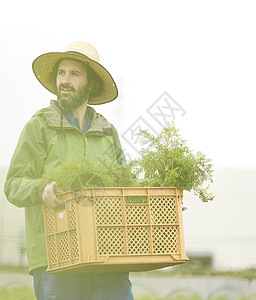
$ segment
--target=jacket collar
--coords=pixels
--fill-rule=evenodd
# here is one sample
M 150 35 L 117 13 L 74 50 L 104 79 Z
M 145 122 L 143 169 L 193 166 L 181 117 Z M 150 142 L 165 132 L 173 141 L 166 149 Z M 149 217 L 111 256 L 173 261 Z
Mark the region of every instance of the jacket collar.
M 60 116 L 63 112 L 58 108 L 57 104 L 57 100 L 52 100 L 49 107 L 43 109 L 43 114 L 47 124 L 50 127 L 68 129 L 76 129 L 75 127 L 71 125 L 65 116 L 65 115 Z M 88 129 L 86 133 L 86 134 L 107 135 L 113 135 L 114 131 L 110 123 L 101 115 L 96 112 L 92 107 L 88 106 L 88 110 L 89 108 L 91 112 L 91 121 Z

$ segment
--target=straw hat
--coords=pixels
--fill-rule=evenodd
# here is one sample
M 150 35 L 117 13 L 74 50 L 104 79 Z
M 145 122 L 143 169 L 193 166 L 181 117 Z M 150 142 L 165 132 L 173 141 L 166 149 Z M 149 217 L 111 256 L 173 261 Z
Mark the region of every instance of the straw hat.
M 57 92 L 55 83 L 50 80 L 53 69 L 57 62 L 62 59 L 74 59 L 83 62 L 87 63 L 96 74 L 100 77 L 103 82 L 104 86 L 104 90 L 99 96 L 91 97 L 88 103 L 91 104 L 102 104 L 114 100 L 118 95 L 118 90 L 116 85 L 112 77 L 108 71 L 99 63 L 99 56 L 97 51 L 94 46 L 87 43 L 79 42 L 71 42 L 66 48 L 63 52 L 53 52 L 44 54 L 40 56 L 35 59 L 32 65 L 33 71 L 36 77 L 43 86 L 55 95 Z

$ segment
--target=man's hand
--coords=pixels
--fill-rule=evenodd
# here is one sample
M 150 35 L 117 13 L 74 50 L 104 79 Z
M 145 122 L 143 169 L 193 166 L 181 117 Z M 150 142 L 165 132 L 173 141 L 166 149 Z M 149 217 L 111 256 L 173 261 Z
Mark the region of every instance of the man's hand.
M 50 207 L 53 208 L 54 208 L 60 205 L 63 205 L 64 202 L 58 199 L 56 195 L 55 194 L 54 187 L 56 183 L 57 182 L 53 182 L 46 185 L 44 190 L 42 194 L 42 199 L 44 203 L 45 204 Z

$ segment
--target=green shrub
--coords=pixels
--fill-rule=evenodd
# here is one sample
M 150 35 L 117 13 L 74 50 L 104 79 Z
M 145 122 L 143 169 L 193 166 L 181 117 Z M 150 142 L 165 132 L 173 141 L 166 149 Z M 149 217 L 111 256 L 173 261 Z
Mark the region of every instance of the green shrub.
M 83 156 L 79 159 L 74 159 L 69 162 L 62 165 L 56 170 L 54 170 L 45 176 L 43 179 L 47 183 L 52 181 L 56 181 L 56 188 L 58 192 L 62 192 L 70 190 L 77 190 L 82 189 L 88 187 L 102 187 L 125 186 L 131 186 L 135 184 L 133 180 L 128 166 L 121 166 L 116 163 L 107 161 L 102 161 Z
M 140 132 L 142 137 L 141 142 L 142 144 L 141 157 L 132 161 L 130 164 L 131 169 L 137 180 L 142 186 L 162 186 L 177 187 L 189 191 L 193 190 L 196 196 L 197 196 L 203 201 L 213 200 L 214 195 L 208 192 L 208 187 L 203 187 L 203 184 L 208 181 L 212 183 L 212 173 L 213 173 L 211 161 L 203 153 L 199 151 L 195 154 L 189 148 L 179 134 L 179 130 L 172 124 L 163 129 L 161 133 L 156 137 L 145 130 Z
M 142 139 L 142 144 L 141 157 L 135 159 L 126 166 L 121 166 L 113 162 L 106 161 L 102 161 L 84 156 L 77 160 L 73 160 L 61 166 L 58 170 L 54 170 L 43 179 L 47 183 L 55 180 L 58 191 L 63 192 L 69 190 L 76 190 L 88 187 L 141 186 L 177 187 L 188 191 L 193 190 L 196 195 L 203 201 L 213 200 L 214 196 L 208 192 L 208 187 L 202 187 L 206 181 L 212 182 L 212 173 L 213 173 L 211 161 L 204 154 L 199 151 L 195 155 L 189 148 L 181 137 L 173 124 L 163 129 L 159 136 L 155 137 L 146 131 L 141 131 Z M 147 148 L 142 147 L 147 144 Z

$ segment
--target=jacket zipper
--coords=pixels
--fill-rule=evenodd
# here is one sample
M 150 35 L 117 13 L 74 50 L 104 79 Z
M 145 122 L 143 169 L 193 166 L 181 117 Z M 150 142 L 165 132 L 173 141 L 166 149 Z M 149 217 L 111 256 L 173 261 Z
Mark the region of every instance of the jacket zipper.
M 86 139 L 85 135 L 83 135 L 84 137 L 84 156 L 86 156 Z

